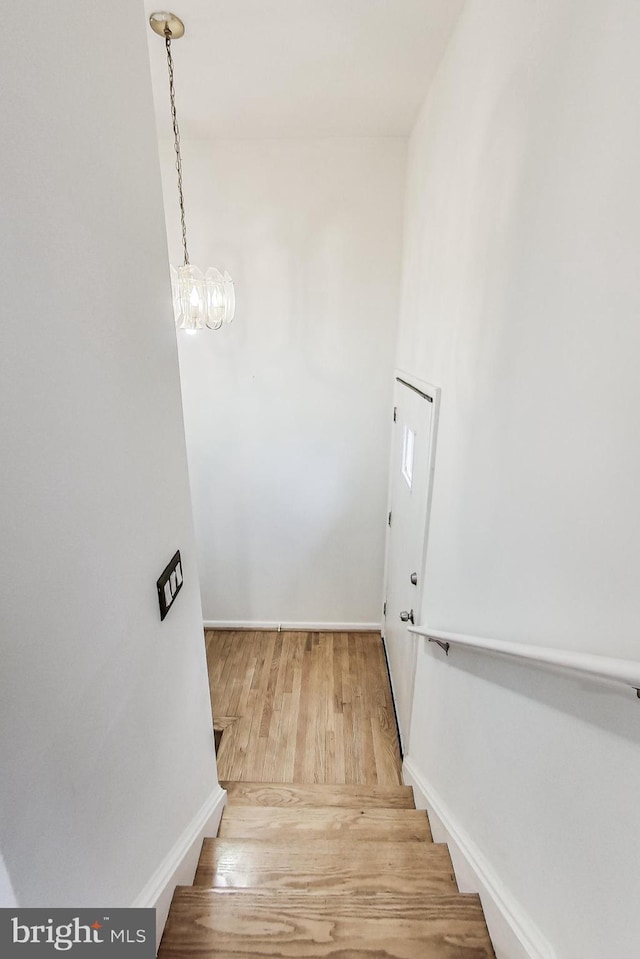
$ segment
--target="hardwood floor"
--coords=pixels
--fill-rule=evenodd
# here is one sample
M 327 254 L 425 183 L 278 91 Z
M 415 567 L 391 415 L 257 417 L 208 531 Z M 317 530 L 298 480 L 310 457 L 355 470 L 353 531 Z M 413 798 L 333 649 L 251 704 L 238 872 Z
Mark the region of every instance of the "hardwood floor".
M 224 730 L 218 753 L 218 771 L 221 780 L 268 782 L 394 785 L 401 784 L 401 761 L 383 646 L 379 633 L 266 632 L 206 630 L 206 643 L 215 725 Z

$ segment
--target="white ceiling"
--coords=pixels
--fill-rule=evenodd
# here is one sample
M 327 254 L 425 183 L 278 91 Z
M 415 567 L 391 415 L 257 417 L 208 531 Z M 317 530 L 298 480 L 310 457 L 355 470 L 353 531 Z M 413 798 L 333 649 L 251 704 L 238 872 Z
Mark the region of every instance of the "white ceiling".
M 187 33 L 173 44 L 177 109 L 182 137 L 209 138 L 340 136 L 404 136 L 409 133 L 464 0 L 175 0 L 175 6 L 164 7 L 153 0 L 145 0 L 146 14 L 167 8 L 184 20 Z M 148 29 L 149 47 L 159 136 L 170 136 L 167 71 L 163 40 Z

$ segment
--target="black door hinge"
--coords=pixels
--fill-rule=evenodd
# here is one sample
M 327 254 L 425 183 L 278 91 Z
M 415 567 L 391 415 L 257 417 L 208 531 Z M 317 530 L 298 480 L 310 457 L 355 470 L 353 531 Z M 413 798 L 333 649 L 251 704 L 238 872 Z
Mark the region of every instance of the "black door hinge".
M 383 605 L 383 615 L 386 616 L 387 606 L 386 600 Z
M 394 407 L 393 412 L 393 418 L 394 424 L 397 420 L 397 407 Z
M 388 526 L 391 526 L 392 520 L 392 514 L 391 510 L 388 514 Z

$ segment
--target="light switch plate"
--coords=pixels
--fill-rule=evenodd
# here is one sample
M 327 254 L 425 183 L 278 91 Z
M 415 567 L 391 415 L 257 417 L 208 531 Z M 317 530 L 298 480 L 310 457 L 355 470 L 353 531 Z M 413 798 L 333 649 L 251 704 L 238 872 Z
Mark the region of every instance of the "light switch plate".
M 182 586 L 183 578 L 180 551 L 178 550 L 172 558 L 170 562 L 165 568 L 157 582 L 157 587 L 161 621 L 165 618 Z M 177 569 L 180 575 L 175 574 Z

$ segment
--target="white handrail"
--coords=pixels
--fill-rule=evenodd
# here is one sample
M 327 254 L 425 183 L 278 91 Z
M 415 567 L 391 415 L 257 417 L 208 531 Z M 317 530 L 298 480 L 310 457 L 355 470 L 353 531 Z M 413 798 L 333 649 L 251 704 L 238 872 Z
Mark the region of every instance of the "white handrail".
M 640 662 L 597 655 L 484 638 L 429 629 L 427 626 L 409 626 L 409 631 L 439 644 L 448 653 L 450 644 L 504 655 L 532 662 L 553 666 L 602 679 L 621 683 L 632 687 L 640 698 Z

